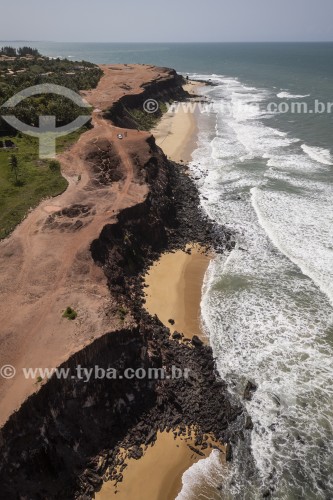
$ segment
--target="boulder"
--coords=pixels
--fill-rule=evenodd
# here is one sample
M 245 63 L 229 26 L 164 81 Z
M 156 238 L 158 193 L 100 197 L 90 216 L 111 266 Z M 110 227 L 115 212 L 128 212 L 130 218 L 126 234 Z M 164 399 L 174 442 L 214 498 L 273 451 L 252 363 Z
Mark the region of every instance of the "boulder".
M 194 335 L 192 339 L 192 343 L 195 347 L 199 347 L 203 346 L 203 342 L 202 341 L 198 336 Z
M 233 457 L 232 445 L 229 443 L 227 443 L 226 450 L 226 460 L 227 462 L 231 462 Z
M 253 391 L 254 393 L 257 389 L 257 385 L 254 383 L 250 381 L 248 381 L 244 391 L 244 399 L 249 401 L 251 400 L 253 396 Z
M 172 334 L 172 338 L 176 340 L 180 340 L 182 339 L 182 335 L 178 332 L 176 331 Z

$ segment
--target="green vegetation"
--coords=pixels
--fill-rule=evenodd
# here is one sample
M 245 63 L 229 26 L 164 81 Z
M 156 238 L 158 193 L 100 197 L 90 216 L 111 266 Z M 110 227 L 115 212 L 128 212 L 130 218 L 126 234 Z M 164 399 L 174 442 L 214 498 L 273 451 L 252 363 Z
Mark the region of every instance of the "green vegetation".
M 66 189 L 68 184 L 61 174 L 60 169 L 54 169 L 53 161 L 45 160 L 39 160 L 38 155 L 38 140 L 27 136 L 17 137 L 14 138 L 16 148 L 14 156 L 10 151 L 0 150 L 0 239 L 8 236 L 15 226 L 23 220 L 30 208 L 36 207 L 41 200 L 49 196 L 55 196 L 61 193 Z M 18 170 L 14 171 L 11 161 L 13 155 L 17 160 Z
M 14 57 L 19 56 L 21 57 L 30 56 L 30 55 L 35 57 L 40 56 L 40 54 L 37 49 L 32 48 L 27 46 L 21 47 L 17 49 L 13 47 L 9 46 L 5 46 L 0 49 L 0 55 L 4 55 L 8 57 Z
M 22 221 L 29 210 L 36 207 L 40 202 L 44 198 L 61 194 L 67 188 L 68 184 L 66 180 L 61 174 L 61 168 L 60 163 L 56 160 L 40 160 L 38 156 L 39 147 L 37 139 L 27 136 L 21 136 L 18 134 L 15 138 L 11 137 L 15 144 L 16 148 L 14 154 L 7 150 L 0 149 L 0 239 L 6 237 L 12 232 L 16 225 Z M 83 127 L 77 131 L 67 136 L 62 137 L 57 140 L 57 153 L 60 153 L 78 140 L 80 134 L 84 133 L 87 129 Z M 12 156 L 17 158 L 18 168 L 14 173 L 11 161 Z M 9 137 L 4 137 L 0 139 L 5 141 Z
M 64 312 L 63 315 L 63 317 L 68 319 L 71 320 L 75 320 L 77 317 L 77 312 L 75 310 L 68 306 Z
M 10 47 L 6 47 L 0 50 L 0 106 L 16 93 L 32 86 L 43 84 L 54 84 L 62 86 L 77 92 L 90 89 L 97 86 L 103 71 L 97 66 L 86 61 L 78 62 L 60 59 L 52 60 L 41 56 L 28 46 L 17 50 Z M 51 94 L 43 94 L 25 99 L 15 107 L 15 116 L 24 123 L 34 126 L 38 125 L 39 116 L 56 116 L 57 127 L 70 123 L 80 115 L 89 113 L 88 108 L 81 108 L 67 98 L 59 95 Z M 0 119 L 0 133 L 15 133 L 5 121 Z M 12 109 L 8 109 L 3 115 L 12 113 Z M 26 55 L 21 55 L 22 51 Z
M 14 175 L 15 179 L 15 185 L 19 185 L 19 175 L 20 171 L 17 156 L 13 154 L 12 154 L 9 159 L 9 163 L 11 170 L 11 171 Z
M 38 139 L 23 135 L 10 127 L 5 121 L 0 118 L 0 239 L 8 236 L 15 226 L 23 220 L 30 208 L 36 207 L 43 198 L 60 194 L 65 190 L 68 184 L 66 180 L 62 177 L 60 163 L 55 160 L 40 160 L 38 154 L 39 148 Z M 18 92 L 31 86 L 46 83 L 61 85 L 77 92 L 95 87 L 103 72 L 96 66 L 87 62 L 76 62 L 65 60 L 53 60 L 40 56 L 37 50 L 30 47 L 24 47 L 17 49 L 10 47 L 3 47 L 0 51 L 0 106 Z M 57 127 L 72 122 L 77 116 L 90 114 L 89 108 L 81 108 L 65 97 L 52 94 L 44 94 L 23 100 L 14 110 L 2 111 L 2 114 L 13 114 L 24 123 L 34 126 L 38 125 L 39 116 L 51 115 L 56 116 Z M 57 139 L 57 153 L 61 152 L 77 141 L 80 135 L 86 130 L 89 125 L 70 134 Z M 12 147 L 2 147 L 7 142 L 12 143 Z
M 128 310 L 124 307 L 119 307 L 118 312 L 119 316 L 122 321 L 124 321 L 127 314 L 128 314 Z
M 67 88 L 79 93 L 80 90 L 87 90 L 96 87 L 102 75 L 102 71 L 98 66 L 84 61 L 80 62 L 58 59 L 54 60 L 41 56 L 36 49 L 29 47 L 24 47 L 17 49 L 10 47 L 3 47 L 0 51 L 0 106 L 17 93 L 32 86 L 43 84 L 56 84 Z M 39 117 L 44 115 L 55 116 L 58 126 L 70 123 L 77 117 L 83 114 L 87 114 L 87 108 L 81 108 L 65 97 L 52 94 L 42 94 L 24 100 L 15 107 L 15 116 L 28 125 L 38 125 Z M 5 121 L 0 119 L 0 133 L 15 133 Z M 12 109 L 8 109 L 7 114 L 12 114 Z
M 61 168 L 60 162 L 56 160 L 50 160 L 49 165 L 50 170 L 53 172 L 60 172 Z
M 158 101 L 158 110 L 154 113 L 148 113 L 143 109 L 139 108 L 128 110 L 126 110 L 129 116 L 134 119 L 136 123 L 139 130 L 143 130 L 148 131 L 155 127 L 161 118 L 163 114 L 167 112 L 167 107 L 164 102 Z
M 86 125 L 68 135 L 57 138 L 57 142 L 56 153 L 59 154 L 61 153 L 77 142 L 79 139 L 80 135 L 87 131 L 90 127 Z

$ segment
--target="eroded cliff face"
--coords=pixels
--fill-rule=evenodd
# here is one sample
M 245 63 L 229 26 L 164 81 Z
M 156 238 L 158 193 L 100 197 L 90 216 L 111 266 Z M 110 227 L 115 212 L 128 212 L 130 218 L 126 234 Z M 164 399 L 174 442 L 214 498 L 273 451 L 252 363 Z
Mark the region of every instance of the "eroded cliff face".
M 58 380 L 54 378 L 24 404 L 19 413 L 11 418 L 2 431 L 2 450 L 1 490 L 2 498 L 11 499 L 18 498 L 49 499 L 90 498 L 94 491 L 100 487 L 103 476 L 116 479 L 115 468 L 119 446 L 131 449 L 140 456 L 139 445 L 154 441 L 156 431 L 194 424 L 200 429 L 199 436 L 213 431 L 220 439 L 228 439 L 228 426 L 237 419 L 242 410 L 229 403 L 224 383 L 214 374 L 214 364 L 209 347 L 182 344 L 169 339 L 167 330 L 157 322 L 147 318 L 138 328 L 111 333 L 98 340 L 60 367 L 75 375 L 77 366 L 100 371 L 111 367 L 121 375 L 126 368 L 143 369 L 166 367 L 166 373 L 171 374 L 172 366 L 189 371 L 189 378 L 174 380 L 112 380 L 106 379 L 86 381 L 74 379 Z
M 164 103 L 173 100 L 181 101 L 189 97 L 189 94 L 183 89 L 182 84 L 185 83 L 184 78 L 176 73 L 176 71 L 171 69 L 161 68 L 161 76 L 150 82 L 142 85 L 142 92 L 139 94 L 126 94 L 114 103 L 112 107 L 105 113 L 105 117 L 111 120 L 116 126 L 127 128 L 138 128 L 138 124 L 136 118 L 131 112 L 133 110 L 139 110 L 143 111 L 143 106 L 146 100 L 153 99 L 160 103 Z M 154 116 L 162 116 L 161 110 L 157 109 Z
M 188 425 L 196 425 L 198 429 L 198 444 L 202 443 L 202 434 L 213 432 L 220 441 L 235 442 L 246 437 L 249 422 L 241 407 L 230 399 L 225 385 L 216 371 L 211 348 L 202 344 L 198 339 L 181 341 L 170 338 L 168 329 L 159 322 L 158 318 L 149 316 L 142 306 L 144 300 L 142 288 L 143 274 L 149 265 L 165 249 L 183 248 L 187 242 L 198 242 L 217 251 L 233 245 L 232 238 L 223 228 L 214 226 L 202 214 L 196 189 L 184 167 L 169 162 L 152 137 L 147 137 L 140 151 L 134 150 L 130 152 L 136 168 L 135 176 L 138 183 L 147 184 L 149 192 L 143 202 L 121 211 L 116 223 L 105 226 L 99 237 L 91 245 L 91 253 L 97 265 L 101 266 L 107 276 L 110 292 L 117 300 L 121 315 L 131 315 L 133 326 L 106 334 L 73 356 L 60 367 L 67 378 L 54 376 L 13 415 L 2 429 L 0 470 L 1 498 L 53 499 L 90 498 L 101 485 L 103 478 L 122 479 L 116 468 L 119 447 L 129 448 L 134 456 L 141 456 L 140 445 L 154 441 L 157 431 Z M 170 378 L 120 378 L 126 368 L 147 370 L 164 367 L 169 376 L 173 366 L 188 373 L 188 377 Z M 78 378 L 77 366 L 87 369 L 92 374 L 89 380 Z M 111 368 L 113 376 L 101 378 L 99 374 Z
M 105 273 L 108 278 L 110 289 L 123 296 L 123 300 L 128 304 L 132 311 L 140 316 L 143 297 L 142 289 L 143 275 L 153 261 L 157 259 L 162 251 L 183 248 L 190 242 L 197 242 L 208 248 L 221 252 L 228 248 L 232 248 L 234 244 L 232 235 L 223 227 L 214 225 L 203 213 L 200 207 L 200 202 L 197 190 L 187 171 L 187 167 L 173 163 L 166 158 L 161 149 L 156 146 L 154 138 L 150 137 L 146 140 L 149 147 L 149 156 L 141 173 L 149 187 L 149 192 L 144 202 L 137 205 L 123 210 L 118 217 L 118 223 L 105 226 L 98 239 L 93 242 L 91 246 L 92 255 L 96 263 L 102 266 Z

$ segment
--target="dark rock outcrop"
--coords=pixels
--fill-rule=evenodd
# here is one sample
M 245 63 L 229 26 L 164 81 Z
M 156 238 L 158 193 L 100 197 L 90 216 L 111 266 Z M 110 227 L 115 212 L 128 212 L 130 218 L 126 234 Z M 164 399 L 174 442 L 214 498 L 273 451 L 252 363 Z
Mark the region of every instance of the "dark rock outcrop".
M 142 86 L 143 92 L 139 94 L 126 94 L 115 103 L 104 116 L 109 119 L 116 125 L 124 128 L 135 129 L 139 127 L 134 116 L 130 111 L 135 109 L 140 110 L 144 110 L 143 106 L 146 100 L 151 99 L 164 103 L 173 100 L 183 100 L 189 97 L 189 94 L 183 89 L 182 84 L 185 83 L 184 78 L 173 69 L 161 68 L 161 77 Z M 157 109 L 155 116 L 162 116 L 161 109 Z
M 244 391 L 244 399 L 249 401 L 252 399 L 253 395 L 253 394 L 257 389 L 257 385 L 251 381 L 248 381 Z
M 2 429 L 0 443 L 1 452 L 0 469 L 1 498 L 8 500 L 20 498 L 37 499 L 57 499 L 90 498 L 101 485 L 104 476 L 120 483 L 125 465 L 118 455 L 120 447 L 127 449 L 137 459 L 141 454 L 141 445 L 154 442 L 157 431 L 193 425 L 199 430 L 198 447 L 204 434 L 213 433 L 219 441 L 235 443 L 243 433 L 246 417 L 242 407 L 231 398 L 216 370 L 211 348 L 196 338 L 187 343 L 172 339 L 169 330 L 155 317 L 151 317 L 143 308 L 143 274 L 163 250 L 182 248 L 189 242 L 198 242 L 206 248 L 221 251 L 232 244 L 232 236 L 219 226 L 215 226 L 205 217 L 200 208 L 198 193 L 184 166 L 170 163 L 151 137 L 148 141 L 150 156 L 146 163 L 138 166 L 141 178 L 149 184 L 149 193 L 144 202 L 120 212 L 117 223 L 107 225 L 91 246 L 91 253 L 96 263 L 103 268 L 112 294 L 133 316 L 136 326 L 110 333 L 96 340 L 62 365 L 63 373 L 70 373 L 66 378 L 53 377 L 23 404 Z M 126 369 L 143 371 L 151 376 L 126 378 Z M 86 368 L 91 375 L 90 379 L 78 377 L 78 367 Z M 231 458 L 230 446 L 227 457 Z
M 17 498 L 20 493 L 30 499 L 74 498 L 80 495 L 89 495 L 101 485 L 103 476 L 108 468 L 115 469 L 117 452 L 120 446 L 131 449 L 131 455 L 137 459 L 142 452 L 138 450 L 142 443 L 149 443 L 155 440 L 157 430 L 171 429 L 178 425 L 197 425 L 203 433 L 214 433 L 222 442 L 229 439 L 228 430 L 229 424 L 238 420 L 242 414 L 242 409 L 229 401 L 225 385 L 216 372 L 211 369 L 212 355 L 210 347 L 204 345 L 198 350 L 170 339 L 168 330 L 155 319 L 143 314 L 141 325 L 134 329 L 113 332 L 97 340 L 61 366 L 63 373 L 70 372 L 69 377 L 61 380 L 54 377 L 40 389 L 38 393 L 27 400 L 18 412 L 14 414 L 2 430 L 1 462 L 0 477 L 2 494 L 8 499 Z M 126 369 L 138 370 L 160 369 L 166 367 L 165 375 L 155 378 L 157 372 L 152 371 L 151 378 L 128 379 L 124 376 Z M 89 382 L 77 377 L 77 366 L 94 371 Z M 117 371 L 117 378 L 98 378 L 110 368 Z M 100 455 L 105 458 L 101 467 Z M 243 416 L 238 425 L 243 426 Z

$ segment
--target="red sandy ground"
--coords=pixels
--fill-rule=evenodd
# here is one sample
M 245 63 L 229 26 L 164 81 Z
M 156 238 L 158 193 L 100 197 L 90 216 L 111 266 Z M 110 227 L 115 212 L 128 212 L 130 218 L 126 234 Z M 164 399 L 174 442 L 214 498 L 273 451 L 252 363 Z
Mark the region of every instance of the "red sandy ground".
M 0 347 L 0 366 L 9 364 L 15 367 L 17 374 L 12 380 L 0 379 L 0 391 L 1 407 L 0 424 L 4 423 L 8 418 L 39 385 L 35 380 L 26 380 L 22 373 L 22 368 L 56 367 L 94 339 L 120 326 L 120 321 L 115 313 L 115 304 L 106 285 L 106 280 L 102 270 L 95 265 L 89 251 L 90 244 L 100 233 L 105 224 L 115 222 L 117 213 L 124 208 L 141 202 L 147 194 L 147 186 L 136 179 L 130 153 L 134 151 L 147 159 L 150 152 L 145 140 L 150 134 L 127 129 L 127 136 L 122 141 L 117 138 L 118 132 L 125 133 L 102 118 L 101 110 L 106 110 L 125 93 L 140 93 L 142 84 L 156 79 L 167 78 L 165 70 L 149 66 L 118 65 L 114 66 L 102 66 L 104 74 L 96 90 L 83 93 L 86 99 L 96 110 L 93 114 L 93 129 L 83 134 L 75 145 L 59 157 L 63 174 L 69 182 L 68 189 L 60 196 L 43 201 L 16 229 L 10 237 L 0 243 Z M 91 164 L 85 159 L 90 150 L 96 150 L 105 140 L 109 141 L 121 160 L 121 169 L 124 176 L 123 180 L 106 185 L 96 185 Z M 47 225 L 49 215 L 74 204 L 89 206 L 89 214 L 83 218 L 57 217 L 59 221 L 69 223 L 66 229 Z M 61 317 L 66 306 L 72 306 L 78 313 L 78 317 L 74 322 Z M 76 230 L 72 227 L 77 219 L 81 219 L 85 226 Z

